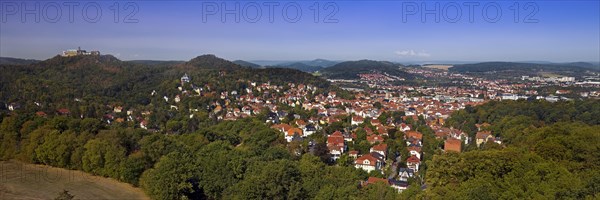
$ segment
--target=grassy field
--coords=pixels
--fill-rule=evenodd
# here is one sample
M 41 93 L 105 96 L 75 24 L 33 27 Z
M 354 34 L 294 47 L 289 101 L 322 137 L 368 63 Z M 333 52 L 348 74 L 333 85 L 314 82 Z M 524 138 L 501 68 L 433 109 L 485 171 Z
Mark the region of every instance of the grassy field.
M 430 68 L 443 70 L 447 70 L 446 71 L 450 68 L 454 66 L 448 65 L 427 65 L 423 67 Z
M 545 78 L 554 77 L 562 77 L 562 75 L 554 73 L 548 72 L 540 72 L 539 75 Z
M 28 164 L 15 161 L 0 161 L 0 199 L 53 199 L 58 196 L 59 192 L 66 190 L 77 199 L 113 199 L 117 200 L 138 199 L 149 199 L 141 189 L 113 179 L 95 176 L 83 172 L 39 165 Z

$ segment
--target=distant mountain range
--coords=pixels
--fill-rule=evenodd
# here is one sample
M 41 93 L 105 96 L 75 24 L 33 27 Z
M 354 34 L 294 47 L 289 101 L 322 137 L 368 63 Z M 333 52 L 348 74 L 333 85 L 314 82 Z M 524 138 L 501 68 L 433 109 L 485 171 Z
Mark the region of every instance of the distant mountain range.
M 232 62 L 241 66 L 255 68 L 261 68 L 261 65 L 260 65 L 246 61 L 242 60 L 236 60 Z
M 6 57 L 0 57 L 0 65 L 26 65 L 34 63 L 40 62 L 40 60 L 29 59 L 25 59 Z
M 512 62 L 482 62 L 483 63 L 453 65 L 455 66 L 449 69 L 450 71 L 461 72 L 479 72 L 502 71 L 514 71 L 533 72 L 540 71 L 577 72 L 590 71 L 588 70 L 596 71 L 600 71 L 600 66 L 585 62 L 561 63 L 534 63 Z
M 294 65 L 303 64 L 307 66 L 313 66 L 325 68 L 332 66 L 336 64 L 340 63 L 340 61 L 334 61 L 322 59 L 314 59 L 316 60 L 304 61 L 287 62 L 276 64 L 282 66 L 287 66 Z
M 310 73 L 319 71 L 328 78 L 355 78 L 358 73 L 367 73 L 374 70 L 387 73 L 392 75 L 407 76 L 398 68 L 402 66 L 413 67 L 425 64 L 437 64 L 442 63 L 454 65 L 449 71 L 462 72 L 512 71 L 535 72 L 542 70 L 551 71 L 562 71 L 577 72 L 589 70 L 594 71 L 600 71 L 600 63 L 581 62 L 557 63 L 542 61 L 506 62 L 457 62 L 459 61 L 411 63 L 412 64 L 383 61 L 362 60 L 341 62 L 323 59 L 319 59 L 300 61 L 274 61 L 264 60 L 252 61 L 236 60 L 232 62 L 219 58 L 213 55 L 202 55 L 188 61 L 131 60 L 122 62 L 152 66 L 168 66 L 191 67 L 230 69 L 236 69 L 240 67 L 259 68 L 283 68 L 294 69 Z M 25 65 L 43 62 L 39 60 L 14 58 L 8 57 L 0 57 L 0 65 Z M 119 60 L 111 55 L 104 55 L 100 58 L 112 60 Z
M 284 65 L 270 66 L 266 66 L 266 68 L 286 68 L 295 69 L 306 72 L 310 72 L 310 73 L 324 69 L 323 67 L 319 66 L 311 66 L 304 63 L 298 62 L 296 63 L 292 63 Z
M 255 67 L 278 68 L 286 68 L 295 69 L 306 72 L 315 72 L 334 65 L 341 62 L 339 61 L 334 61 L 322 59 L 314 59 L 316 60 L 300 61 L 268 61 L 264 60 L 254 61 L 246 61 L 238 60 L 234 62 L 243 66 Z
M 313 60 L 251 60 L 247 62 L 249 62 L 257 64 L 263 66 L 269 66 L 284 65 L 288 65 L 292 63 L 303 63 L 311 66 L 315 66 L 328 67 L 338 63 L 342 61 L 335 61 L 323 59 L 315 59 Z
M 128 62 L 137 64 L 148 65 L 153 66 L 166 65 L 180 64 L 186 62 L 184 61 L 174 61 L 176 60 L 170 61 L 166 61 L 148 60 L 131 60 L 129 61 L 125 61 Z
M 358 74 L 365 73 L 378 72 L 409 79 L 413 77 L 413 76 L 399 69 L 404 66 L 402 65 L 386 61 L 360 60 L 358 61 L 350 61 L 342 62 L 330 67 L 324 69 L 320 71 L 325 77 L 333 79 L 353 79 L 358 78 Z

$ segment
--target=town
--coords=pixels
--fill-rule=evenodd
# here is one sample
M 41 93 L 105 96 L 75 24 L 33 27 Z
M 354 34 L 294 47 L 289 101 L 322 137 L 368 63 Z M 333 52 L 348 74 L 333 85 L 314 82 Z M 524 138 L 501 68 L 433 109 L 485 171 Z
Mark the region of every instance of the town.
M 289 83 L 282 85 L 239 80 L 248 86 L 242 90 L 224 91 L 218 93 L 208 85 L 198 85 L 187 73 L 182 75 L 176 88 L 179 94 L 172 96 L 158 94 L 155 89 L 147 94 L 151 97 L 161 97 L 172 111 L 185 113 L 191 120 L 199 110 L 208 109 L 209 117 L 213 117 L 220 121 L 228 121 L 255 116 L 262 114 L 267 125 L 280 132 L 297 156 L 309 152 L 314 153 L 320 149 L 326 148 L 326 158 L 332 163 L 351 166 L 369 173 L 370 177 L 361 184 L 366 185 L 381 182 L 386 184 L 400 192 L 407 189 L 411 182 L 424 183 L 421 166 L 436 151 L 459 153 L 470 145 L 475 145 L 468 148 L 481 148 L 487 145 L 502 145 L 502 139 L 488 129 L 490 124 L 476 124 L 477 130 L 476 134 L 472 135 L 453 127 L 445 126 L 445 121 L 455 111 L 483 104 L 489 101 L 497 101 L 527 99 L 541 99 L 553 102 L 571 99 L 560 95 L 572 93 L 562 89 L 543 97 L 532 89 L 550 84 L 562 86 L 580 85 L 571 77 L 542 81 L 537 78 L 522 77 L 520 82 L 504 80 L 491 80 L 429 68 L 408 68 L 406 72 L 426 77 L 430 80 L 449 79 L 456 85 L 434 87 L 399 85 L 391 83 L 405 79 L 374 71 L 369 74 L 360 74 L 358 80 L 329 80 L 334 83 L 355 83 L 367 85 L 363 88 L 342 88 L 351 92 L 354 98 L 346 99 L 340 97 L 333 91 L 326 93 L 317 93 L 318 88 L 311 85 Z M 114 124 L 135 122 L 135 126 L 153 132 L 165 131 L 151 121 L 152 111 L 127 108 L 122 105 L 106 105 L 110 108 L 102 118 L 106 124 Z M 186 98 L 199 98 L 216 95 L 220 101 L 211 102 L 209 108 L 193 107 L 183 110 L 182 104 Z M 600 94 L 597 89 L 600 85 L 589 82 L 585 85 L 594 88 L 591 92 L 581 92 L 580 97 L 597 98 Z M 62 56 L 90 55 L 81 49 L 74 51 L 68 51 Z M 70 109 L 62 108 L 56 111 L 56 115 L 71 115 Z M 19 104 L 8 104 L 8 109 L 12 111 L 20 108 Z M 36 115 L 43 117 L 48 114 L 40 110 Z M 176 134 L 177 130 L 169 129 L 166 134 Z M 297 110 L 303 110 L 304 114 L 300 115 Z M 325 141 L 319 146 L 318 139 Z M 91 55 L 99 53 L 95 50 Z

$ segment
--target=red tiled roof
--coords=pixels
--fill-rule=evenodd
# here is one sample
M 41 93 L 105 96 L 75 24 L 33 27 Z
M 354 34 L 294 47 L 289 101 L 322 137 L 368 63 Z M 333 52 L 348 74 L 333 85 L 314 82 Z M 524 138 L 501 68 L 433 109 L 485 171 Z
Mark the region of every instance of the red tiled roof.
M 490 134 L 491 136 L 491 132 L 489 131 L 479 131 L 481 132 L 477 132 L 476 137 L 478 139 L 484 139 L 488 137 Z
M 38 111 L 37 113 L 36 111 L 36 115 L 42 117 L 48 116 L 47 115 L 46 113 L 42 111 Z
M 341 150 L 344 146 L 344 138 L 341 132 L 337 131 L 336 131 L 327 138 L 327 145 L 330 151 L 331 150 Z
M 303 131 L 301 129 L 297 128 L 290 128 L 287 132 L 287 136 L 294 136 L 294 134 L 298 134 L 298 136 L 302 136 L 303 135 Z
M 373 150 L 376 151 L 381 151 L 386 152 L 388 147 L 387 148 L 387 144 L 383 143 L 381 144 L 379 144 L 372 147 Z
M 355 164 L 364 165 L 364 161 L 367 160 L 369 161 L 369 163 L 368 165 L 372 166 L 376 166 L 378 159 L 374 157 L 370 154 L 366 154 L 356 159 Z
M 413 155 L 407 159 L 407 163 L 420 163 L 420 159 L 414 155 Z
M 462 142 L 459 140 L 451 138 L 450 138 L 445 141 L 444 149 L 447 151 L 452 151 L 461 152 L 461 148 Z
M 369 177 L 367 181 L 367 184 L 373 184 L 379 182 L 381 182 L 389 185 L 389 181 L 388 180 L 383 178 Z
M 70 110 L 65 108 L 61 108 L 63 109 L 59 109 L 56 111 L 60 114 L 69 114 L 70 112 Z
M 413 137 L 420 140 L 422 139 L 422 133 L 421 133 L 417 131 L 407 131 L 406 133 L 406 137 L 408 138 Z
M 413 150 L 417 152 L 421 152 L 421 147 L 413 146 L 409 146 L 411 147 L 407 147 L 408 152 L 409 151 L 412 151 Z
M 369 135 L 368 134 L 367 139 L 370 143 L 381 142 L 385 141 L 384 140 L 383 137 L 382 137 L 378 135 Z

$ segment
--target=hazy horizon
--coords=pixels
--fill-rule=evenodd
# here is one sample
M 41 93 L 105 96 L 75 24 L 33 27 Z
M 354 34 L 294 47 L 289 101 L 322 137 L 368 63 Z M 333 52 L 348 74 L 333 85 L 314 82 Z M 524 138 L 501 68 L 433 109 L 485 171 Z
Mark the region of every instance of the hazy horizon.
M 510 61 L 488 60 L 478 61 L 456 60 L 438 61 L 434 60 L 426 61 L 400 61 L 378 60 L 374 61 L 381 61 L 392 62 L 402 64 L 413 64 L 426 65 L 424 64 L 443 65 L 448 64 L 448 65 L 481 63 L 486 62 L 502 62 L 525 63 L 541 63 L 557 64 L 570 63 L 583 62 L 588 63 L 599 66 L 600 62 L 596 61 L 575 61 L 555 62 L 539 60 L 540 61 Z M 358 61 L 361 60 L 371 60 L 369 59 L 364 59 L 342 60 L 337 60 L 322 58 L 315 58 L 308 60 L 265 60 L 267 59 L 259 60 L 253 60 L 231 59 L 225 59 L 232 62 L 240 60 L 248 62 L 262 66 L 275 66 L 281 64 L 287 64 L 297 62 L 305 62 L 317 60 L 324 60 L 336 62 Z M 193 57 L 186 60 L 167 60 L 145 59 L 119 59 L 125 61 L 150 61 L 173 62 L 186 62 L 196 57 Z M 0 56 L 2 58 L 11 58 L 42 61 L 48 59 L 50 59 L 59 55 L 55 55 L 52 57 L 41 59 L 14 57 Z M 209 53 L 207 54 L 198 55 L 198 56 L 207 55 L 214 55 Z M 102 54 L 104 55 L 108 55 L 115 56 L 110 54 Z M 219 55 L 215 55 L 215 56 L 219 57 Z

